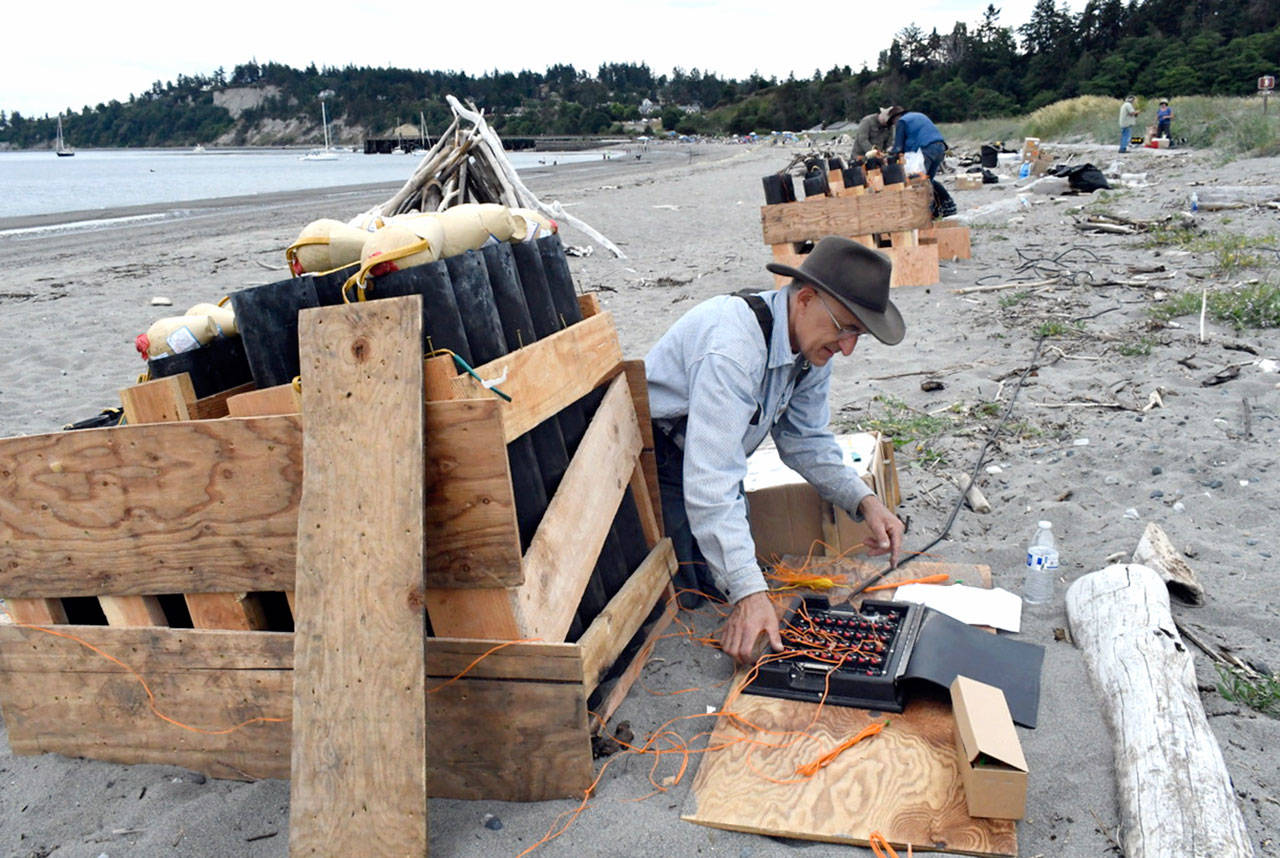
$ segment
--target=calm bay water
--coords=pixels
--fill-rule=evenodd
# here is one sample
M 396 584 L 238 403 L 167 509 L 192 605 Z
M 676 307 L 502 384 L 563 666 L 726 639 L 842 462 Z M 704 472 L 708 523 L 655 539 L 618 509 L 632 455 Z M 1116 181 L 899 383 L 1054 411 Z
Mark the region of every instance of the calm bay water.
M 337 161 L 302 161 L 302 151 L 211 150 L 203 153 L 184 150 L 78 150 L 74 157 L 58 157 L 51 151 L 29 152 L 0 152 L 0 218 L 100 209 L 385 182 L 406 182 L 420 161 L 420 155 L 365 155 L 361 153 L 340 153 Z M 560 163 L 601 159 L 600 152 L 524 153 L 506 155 L 517 171 L 553 161 Z

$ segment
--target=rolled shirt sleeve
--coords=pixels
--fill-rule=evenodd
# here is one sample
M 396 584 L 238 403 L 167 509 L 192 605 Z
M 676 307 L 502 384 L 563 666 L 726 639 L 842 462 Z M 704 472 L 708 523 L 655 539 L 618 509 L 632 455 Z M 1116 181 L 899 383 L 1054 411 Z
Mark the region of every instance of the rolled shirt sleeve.
M 863 499 L 873 492 L 864 480 L 851 468 L 844 464 L 842 453 L 829 428 L 829 384 L 825 378 L 812 371 L 796 388 L 789 406 L 775 425 L 772 434 L 780 456 L 785 464 L 797 472 L 816 489 L 823 499 L 848 512 L 856 519 L 861 518 L 858 508 Z

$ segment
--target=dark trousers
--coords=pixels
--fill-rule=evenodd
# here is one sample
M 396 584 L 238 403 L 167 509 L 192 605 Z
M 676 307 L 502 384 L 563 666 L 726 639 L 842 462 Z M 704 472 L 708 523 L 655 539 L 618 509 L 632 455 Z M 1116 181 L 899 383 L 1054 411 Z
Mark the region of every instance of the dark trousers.
M 920 148 L 925 164 L 925 168 L 928 178 L 932 180 L 935 176 L 942 164 L 944 159 L 946 148 L 946 144 L 942 141 L 936 141 Z
M 674 581 L 679 603 L 684 608 L 698 608 L 706 595 L 724 602 L 725 598 L 716 586 L 704 558 L 692 533 L 684 501 L 683 482 L 683 450 L 655 424 L 653 430 L 664 527 L 667 536 L 671 538 L 678 563 Z

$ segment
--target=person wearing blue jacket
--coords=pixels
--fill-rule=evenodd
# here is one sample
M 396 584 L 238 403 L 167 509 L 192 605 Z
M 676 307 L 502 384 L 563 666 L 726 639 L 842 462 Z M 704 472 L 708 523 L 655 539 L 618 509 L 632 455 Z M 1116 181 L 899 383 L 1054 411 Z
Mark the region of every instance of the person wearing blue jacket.
M 895 105 L 888 110 L 888 117 L 894 128 L 894 142 L 889 152 L 890 156 L 918 149 L 923 156 L 926 172 L 934 191 L 934 202 L 932 210 L 935 217 L 956 214 L 956 205 L 950 194 L 934 177 L 942 164 L 948 146 L 940 131 L 926 115 L 918 112 L 909 112 L 899 105 Z
M 939 130 L 927 116 L 918 112 L 908 112 L 903 107 L 896 105 L 889 110 L 890 121 L 894 124 L 894 142 L 890 151 L 891 155 L 919 149 L 924 159 L 926 171 L 929 178 L 933 179 L 942 163 L 947 147 L 945 140 Z

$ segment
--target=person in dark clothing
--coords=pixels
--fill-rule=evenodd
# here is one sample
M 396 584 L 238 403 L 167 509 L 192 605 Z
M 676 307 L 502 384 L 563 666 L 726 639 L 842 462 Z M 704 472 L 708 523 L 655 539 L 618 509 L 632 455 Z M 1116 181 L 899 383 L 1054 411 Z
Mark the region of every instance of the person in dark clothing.
M 1159 107 L 1156 114 L 1158 131 L 1157 136 L 1170 140 L 1170 145 L 1172 145 L 1171 130 L 1171 123 L 1173 116 L 1173 112 L 1166 99 L 1161 99 L 1159 103 Z
M 878 112 L 869 114 L 861 119 L 856 129 L 854 147 L 852 153 L 853 157 L 877 157 L 889 148 L 893 138 L 893 129 L 888 117 L 888 107 Z
M 947 145 L 941 133 L 930 119 L 922 113 L 906 111 L 903 107 L 895 105 L 887 112 L 894 129 L 894 142 L 889 152 L 890 156 L 918 149 L 924 160 L 925 170 L 934 191 L 933 213 L 935 217 L 945 217 L 956 213 L 956 206 L 950 194 L 934 177 L 944 161 Z

